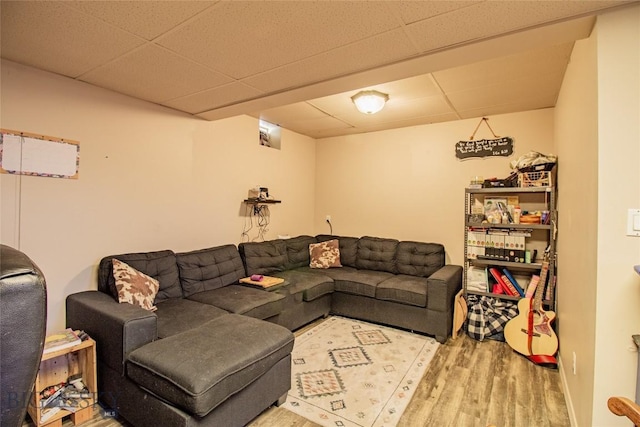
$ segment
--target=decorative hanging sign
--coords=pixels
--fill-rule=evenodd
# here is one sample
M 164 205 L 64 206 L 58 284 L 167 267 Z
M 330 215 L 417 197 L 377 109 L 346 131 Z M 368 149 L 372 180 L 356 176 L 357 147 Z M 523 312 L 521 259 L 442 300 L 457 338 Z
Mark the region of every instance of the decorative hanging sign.
M 502 156 L 507 157 L 513 154 L 513 138 L 509 137 L 504 137 L 496 139 L 488 139 L 464 141 L 459 141 L 456 145 L 455 149 L 457 158 L 462 159 L 476 157 Z
M 513 146 L 514 140 L 510 137 L 501 137 L 495 134 L 489 125 L 488 118 L 483 117 L 471 136 L 469 140 L 462 140 L 456 143 L 455 149 L 456 157 L 460 159 L 473 158 L 479 158 L 495 156 L 502 156 L 507 157 L 513 154 Z M 488 126 L 495 139 L 487 139 L 475 140 L 474 137 L 479 127 L 483 122 Z

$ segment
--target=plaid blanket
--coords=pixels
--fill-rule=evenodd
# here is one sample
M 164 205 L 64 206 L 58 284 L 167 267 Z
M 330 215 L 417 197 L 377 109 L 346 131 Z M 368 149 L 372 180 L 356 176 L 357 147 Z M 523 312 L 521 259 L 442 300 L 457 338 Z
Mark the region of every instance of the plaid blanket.
M 516 316 L 518 312 L 516 304 L 510 301 L 484 296 L 469 295 L 467 300 L 469 307 L 467 321 L 467 331 L 469 336 L 480 341 L 502 333 L 507 322 L 511 319 Z

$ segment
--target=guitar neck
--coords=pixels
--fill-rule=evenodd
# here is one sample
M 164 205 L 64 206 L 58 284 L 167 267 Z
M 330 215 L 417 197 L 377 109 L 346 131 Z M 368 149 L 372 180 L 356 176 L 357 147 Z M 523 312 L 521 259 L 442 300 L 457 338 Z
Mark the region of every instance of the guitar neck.
M 534 309 L 538 310 L 542 308 L 542 299 L 547 278 L 549 267 L 549 261 L 544 259 L 541 269 L 540 274 L 540 278 L 535 294 L 533 305 Z

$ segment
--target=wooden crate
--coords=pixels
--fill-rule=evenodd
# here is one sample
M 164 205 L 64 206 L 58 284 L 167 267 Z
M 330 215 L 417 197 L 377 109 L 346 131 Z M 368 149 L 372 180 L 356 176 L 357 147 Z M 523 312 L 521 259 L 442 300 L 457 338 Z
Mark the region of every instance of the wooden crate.
M 93 417 L 93 409 L 97 399 L 97 385 L 95 341 L 90 338 L 75 346 L 43 355 L 28 409 L 28 413 L 36 426 L 61 427 L 63 417 L 70 416 L 74 425 L 79 424 Z M 50 386 L 66 382 L 69 376 L 78 374 L 82 374 L 82 379 L 92 396 L 82 400 L 81 408 L 74 412 L 62 409 L 44 422 L 40 422 L 42 415 L 40 400 L 40 392 Z

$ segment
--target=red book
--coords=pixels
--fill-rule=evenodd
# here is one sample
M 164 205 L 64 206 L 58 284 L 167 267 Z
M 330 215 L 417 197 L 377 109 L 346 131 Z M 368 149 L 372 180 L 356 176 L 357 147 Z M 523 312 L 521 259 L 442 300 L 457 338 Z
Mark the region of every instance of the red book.
M 501 287 L 505 293 L 506 294 L 512 296 L 517 296 L 519 295 L 515 289 L 514 287 L 513 291 L 512 291 L 503 279 L 501 274 L 500 271 L 493 267 L 488 269 L 496 281 Z

